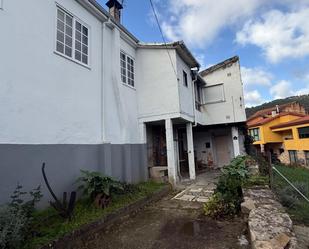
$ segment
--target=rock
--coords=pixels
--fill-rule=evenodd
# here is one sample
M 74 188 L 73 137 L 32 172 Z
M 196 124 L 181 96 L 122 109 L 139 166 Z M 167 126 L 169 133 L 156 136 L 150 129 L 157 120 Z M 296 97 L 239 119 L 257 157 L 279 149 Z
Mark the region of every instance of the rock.
M 282 233 L 278 235 L 270 241 L 272 248 L 277 249 L 282 249 L 286 248 L 286 247 L 290 241 L 291 240 L 291 236 L 286 235 L 285 233 Z
M 241 202 L 241 209 L 242 213 L 247 214 L 245 215 L 249 215 L 250 211 L 255 208 L 255 203 L 252 199 L 248 198 L 245 198 L 245 200 L 242 204 Z
M 253 164 L 248 167 L 249 175 L 258 175 L 259 173 L 259 168 L 257 164 Z
M 252 248 L 259 249 L 297 249 L 297 241 L 293 232 L 292 222 L 288 214 L 284 210 L 281 204 L 277 202 L 275 197 L 269 188 L 261 187 L 244 190 L 244 202 L 241 204 L 242 212 L 248 215 L 248 224 Z

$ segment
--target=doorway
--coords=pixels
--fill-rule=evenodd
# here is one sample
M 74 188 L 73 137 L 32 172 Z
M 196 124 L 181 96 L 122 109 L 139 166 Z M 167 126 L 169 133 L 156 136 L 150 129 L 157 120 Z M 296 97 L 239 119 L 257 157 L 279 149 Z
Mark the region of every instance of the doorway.
M 223 135 L 225 136 L 217 136 L 214 138 L 215 142 L 216 156 L 217 165 L 218 167 L 222 167 L 229 164 L 231 159 L 231 151 L 229 147 L 229 136 Z

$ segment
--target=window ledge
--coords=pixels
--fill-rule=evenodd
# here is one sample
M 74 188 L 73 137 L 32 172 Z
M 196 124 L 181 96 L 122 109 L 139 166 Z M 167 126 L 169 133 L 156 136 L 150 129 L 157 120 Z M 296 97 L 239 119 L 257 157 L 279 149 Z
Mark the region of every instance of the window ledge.
M 122 82 L 123 85 L 131 89 L 136 91 L 136 88 L 127 84 Z
M 91 70 L 91 67 L 80 62 L 76 60 L 61 53 L 55 50 L 54 53 L 55 54 L 60 56 L 73 62 L 83 67 L 89 69 L 87 70 Z

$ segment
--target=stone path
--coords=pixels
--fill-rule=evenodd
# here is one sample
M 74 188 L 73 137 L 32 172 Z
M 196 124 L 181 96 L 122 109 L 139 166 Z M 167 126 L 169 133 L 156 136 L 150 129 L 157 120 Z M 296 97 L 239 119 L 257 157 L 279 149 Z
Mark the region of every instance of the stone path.
M 228 249 L 246 249 L 250 248 L 246 237 L 247 225 L 245 221 L 239 217 L 227 220 L 214 220 L 208 217 L 203 214 L 203 203 L 196 201 L 186 201 L 175 199 L 175 192 L 159 201 L 141 210 L 130 216 L 124 218 L 120 221 L 101 231 L 92 232 L 81 239 L 75 241 L 71 248 L 78 249 L 146 249 Z M 203 179 L 199 176 L 196 182 L 185 182 L 183 187 L 186 189 L 188 194 L 194 195 L 196 199 L 201 198 L 203 193 L 208 189 L 213 189 L 214 181 L 213 177 L 218 175 L 209 174 Z M 205 180 L 210 178 L 210 182 Z
M 204 173 L 199 175 L 195 181 L 183 181 L 179 186 L 179 188 L 184 188 L 184 190 L 177 194 L 173 199 L 185 201 L 195 202 L 199 202 L 203 203 L 207 202 L 214 192 L 215 187 L 216 189 L 216 184 L 220 175 L 220 171 L 218 170 L 209 170 Z

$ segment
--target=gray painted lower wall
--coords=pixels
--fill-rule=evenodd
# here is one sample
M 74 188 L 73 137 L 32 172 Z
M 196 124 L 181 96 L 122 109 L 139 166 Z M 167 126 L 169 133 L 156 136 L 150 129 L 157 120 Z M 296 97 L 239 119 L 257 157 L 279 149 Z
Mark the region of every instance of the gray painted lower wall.
M 147 155 L 147 149 L 146 144 L 111 144 L 89 145 L 62 145 L 58 144 L 52 145 L 30 145 L 0 144 L 0 205 L 10 200 L 10 196 L 18 183 L 22 185 L 24 190 L 28 191 L 40 185 L 44 196 L 41 203 L 42 206 L 46 205 L 51 198 L 49 193 L 46 188 L 41 172 L 41 166 L 44 161 L 46 164 L 46 172 L 50 183 L 55 192 L 58 196 L 62 196 L 62 192 L 76 190 L 77 186 L 75 182 L 80 175 L 80 170 L 98 171 L 106 175 L 112 176 L 121 181 L 134 183 L 148 180 Z

